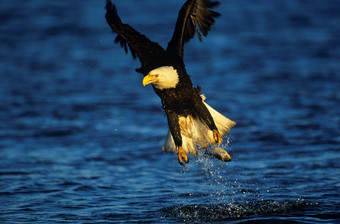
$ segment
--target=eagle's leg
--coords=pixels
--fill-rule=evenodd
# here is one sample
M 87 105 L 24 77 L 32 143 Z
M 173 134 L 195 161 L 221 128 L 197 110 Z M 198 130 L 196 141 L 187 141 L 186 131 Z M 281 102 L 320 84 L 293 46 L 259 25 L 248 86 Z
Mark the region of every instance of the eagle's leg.
M 183 159 L 185 163 L 188 163 L 189 161 L 187 156 L 182 148 L 182 146 L 178 146 L 178 160 L 181 165 L 184 166 Z
M 215 140 L 219 145 L 223 140 L 219 132 L 217 131 L 219 130 L 213 129 L 213 135 Z
M 204 104 L 200 95 L 200 89 L 198 88 L 196 88 L 197 92 L 196 93 L 198 94 L 195 102 L 196 106 L 196 109 L 199 114 L 199 115 L 203 122 L 205 122 L 209 128 L 209 129 L 213 131 L 213 137 L 216 142 L 216 143 L 220 144 L 223 140 L 220 134 L 212 117 L 208 109 Z
M 176 147 L 178 147 L 178 160 L 180 164 L 184 166 L 184 162 L 187 163 L 189 162 L 188 156 L 187 156 L 182 147 L 182 139 L 181 135 L 179 122 L 178 115 L 174 112 L 171 110 L 166 110 L 166 114 L 167 114 L 169 128 L 174 140 Z

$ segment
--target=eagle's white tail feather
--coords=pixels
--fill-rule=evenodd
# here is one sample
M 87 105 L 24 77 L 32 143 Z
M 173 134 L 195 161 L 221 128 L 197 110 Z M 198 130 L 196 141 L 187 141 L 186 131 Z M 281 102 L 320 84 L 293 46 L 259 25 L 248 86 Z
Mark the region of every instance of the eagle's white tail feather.
M 230 129 L 236 125 L 236 122 L 233 121 L 224 116 L 208 105 L 207 103 L 203 102 L 208 109 L 213 119 L 218 130 L 222 137 L 224 137 L 230 130 Z
M 214 140 L 213 133 L 206 124 L 199 120 L 195 119 L 190 116 L 185 117 L 179 117 L 179 121 L 181 130 L 182 143 L 182 147 L 186 154 L 198 155 L 198 151 L 197 146 L 200 146 L 202 148 L 206 148 L 210 145 L 216 144 L 216 141 Z M 205 97 L 202 94 L 202 99 L 204 104 L 209 111 L 221 136 L 224 137 L 229 131 L 236 123 L 221 114 L 204 102 Z M 174 142 L 174 141 L 171 133 L 169 129 L 167 137 L 164 144 L 162 148 L 163 151 L 172 151 L 177 154 L 178 150 Z

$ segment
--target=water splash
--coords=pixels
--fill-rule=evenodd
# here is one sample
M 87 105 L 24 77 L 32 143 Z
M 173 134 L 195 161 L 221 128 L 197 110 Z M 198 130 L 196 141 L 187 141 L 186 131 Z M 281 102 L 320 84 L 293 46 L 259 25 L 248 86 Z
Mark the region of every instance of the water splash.
M 231 163 L 227 163 L 211 158 L 204 154 L 199 154 L 191 164 L 183 169 L 181 175 L 183 175 L 183 181 L 187 183 L 184 187 L 182 182 L 180 189 L 185 189 L 192 193 L 182 194 L 178 195 L 181 201 L 177 201 L 177 205 L 168 207 L 161 210 L 162 214 L 166 217 L 173 217 L 181 219 L 182 221 L 197 222 L 202 222 L 221 221 L 237 219 L 244 217 L 262 216 L 282 214 L 286 214 L 292 212 L 300 211 L 307 207 L 314 206 L 319 203 L 307 202 L 302 199 L 280 200 L 275 193 L 276 185 L 264 185 L 258 180 L 250 177 L 249 181 L 239 180 L 242 174 L 242 170 L 236 173 L 232 173 L 229 166 L 235 166 Z M 198 192 L 197 189 L 192 188 L 190 183 L 194 180 L 201 183 L 199 184 L 204 187 L 205 192 Z M 228 151 L 228 143 L 223 146 Z M 201 204 L 201 200 L 206 203 Z
M 304 200 L 289 201 L 265 200 L 263 201 L 255 201 L 239 203 L 215 204 L 210 204 L 180 205 L 172 206 L 162 209 L 161 211 L 164 217 L 173 217 L 181 219 L 182 221 L 199 222 L 224 221 L 238 219 L 245 217 L 256 216 L 264 216 L 283 214 L 293 213 L 297 213 L 304 210 L 309 207 L 316 206 L 318 205 L 318 203 L 310 202 L 302 201 Z

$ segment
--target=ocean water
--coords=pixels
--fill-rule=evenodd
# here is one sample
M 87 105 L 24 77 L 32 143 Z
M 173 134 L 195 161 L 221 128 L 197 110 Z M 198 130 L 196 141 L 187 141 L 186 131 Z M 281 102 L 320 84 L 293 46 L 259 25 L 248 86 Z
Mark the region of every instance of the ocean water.
M 104 1 L 20 1 L 0 1 L 0 223 L 340 223 L 340 73 L 340 3 L 336 1 L 299 1 L 295 0 L 277 1 L 224 1 L 217 10 L 222 14 L 207 37 L 201 43 L 196 38 L 187 44 L 184 51 L 186 67 L 195 85 L 199 84 L 207 98 L 207 103 L 237 123 L 222 144 L 232 157 L 232 162 L 226 163 L 201 155 L 190 158 L 190 164 L 185 167 L 179 166 L 176 155 L 161 152 L 161 148 L 167 133 L 167 122 L 158 99 L 150 86 L 142 87 L 142 76 L 134 71 L 140 64 L 113 42 L 114 37 L 104 18 Z M 178 11 L 184 1 L 163 0 L 161 4 L 151 0 L 139 1 L 116 1 L 121 19 L 165 47 L 172 34 Z

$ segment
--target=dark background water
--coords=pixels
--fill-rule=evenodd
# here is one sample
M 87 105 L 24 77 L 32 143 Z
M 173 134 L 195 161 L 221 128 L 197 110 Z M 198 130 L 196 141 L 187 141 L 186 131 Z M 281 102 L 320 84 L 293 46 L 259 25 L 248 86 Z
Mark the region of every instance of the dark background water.
M 161 148 L 167 132 L 167 124 L 159 100 L 150 86 L 142 87 L 142 76 L 133 71 L 140 65 L 113 43 L 114 37 L 104 19 L 104 1 L 38 1 L 13 1 L 0 1 L 0 219 L 1 223 L 173 223 L 184 222 L 255 223 L 340 223 L 340 105 L 339 76 L 340 46 L 340 1 L 297 0 L 275 1 L 224 1 L 218 10 L 222 15 L 202 44 L 196 39 L 185 45 L 185 63 L 195 85 L 200 84 L 209 104 L 237 123 L 224 142 L 230 141 L 226 148 L 234 160 L 228 164 L 202 156 L 191 157 L 190 164 L 184 168 L 178 164 L 176 155 L 162 153 Z M 122 20 L 165 47 L 171 37 L 178 11 L 184 1 L 167 0 L 160 3 L 148 1 L 118 1 L 117 6 Z

